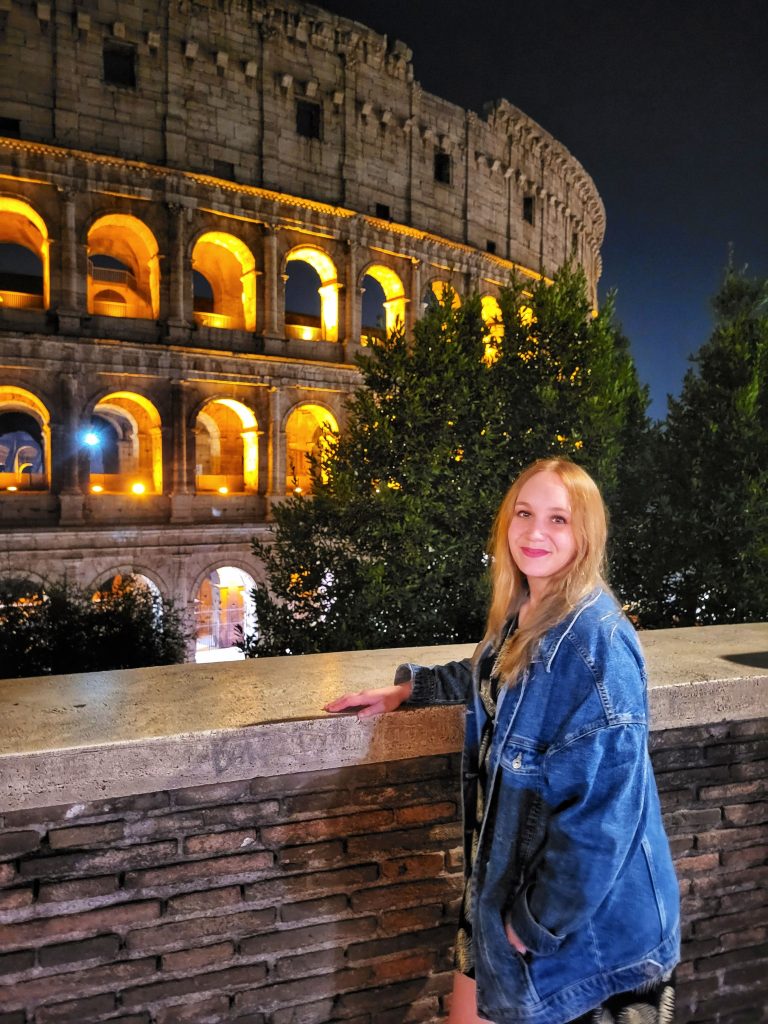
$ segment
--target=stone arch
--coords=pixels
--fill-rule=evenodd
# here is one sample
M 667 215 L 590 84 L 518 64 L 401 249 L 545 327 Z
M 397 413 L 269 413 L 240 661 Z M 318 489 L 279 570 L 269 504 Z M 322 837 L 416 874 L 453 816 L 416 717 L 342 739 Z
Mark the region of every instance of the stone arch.
M 0 491 L 45 490 L 50 487 L 51 457 L 51 442 L 50 413 L 42 401 L 29 390 L 13 385 L 0 385 L 0 460 L 7 468 L 9 458 L 13 455 L 13 466 L 0 471 Z M 33 443 L 40 444 L 40 465 L 37 472 L 28 470 L 26 461 L 20 468 L 20 447 L 29 443 L 23 434 L 28 434 Z M 2 430 L 3 416 L 19 416 L 18 422 L 6 421 L 5 426 L 19 428 L 7 431 Z M 35 425 L 32 430 L 25 429 L 25 418 Z M 2 441 L 8 434 L 7 442 Z
M 407 299 L 403 282 L 399 275 L 391 268 L 383 264 L 371 263 L 362 272 L 359 279 L 359 288 L 365 289 L 365 277 L 371 277 L 381 288 L 384 294 L 383 308 L 384 316 L 384 330 L 387 336 L 397 327 L 398 323 L 404 324 Z M 377 337 L 376 333 L 369 330 L 376 325 L 366 324 L 363 316 L 361 320 L 363 326 L 362 337 L 366 339 L 370 336 Z
M 453 293 L 451 303 L 453 310 L 457 309 L 461 306 L 462 302 L 461 296 L 452 283 L 444 278 L 435 277 L 426 282 L 422 296 L 422 305 L 425 310 L 433 301 L 442 302 L 447 290 L 451 289 Z
M 256 324 L 256 271 L 255 259 L 249 247 L 241 240 L 233 235 L 219 231 L 204 231 L 193 244 L 191 259 L 192 269 L 203 275 L 213 291 L 209 309 L 196 296 L 194 313 L 195 321 L 204 326 L 254 331 Z
M 163 487 L 162 446 L 162 429 L 160 416 L 154 404 L 145 396 L 133 391 L 117 390 L 104 395 L 93 404 L 91 426 L 83 432 L 83 446 L 94 450 L 107 442 L 97 420 L 101 419 L 111 425 L 115 433 L 117 449 L 116 466 L 108 467 L 115 472 L 104 472 L 105 467 L 102 461 L 100 474 L 91 470 L 89 477 L 89 488 L 92 493 L 161 494 Z M 97 460 L 92 458 L 92 466 Z
M 308 264 L 318 276 L 320 284 L 317 290 L 320 300 L 320 310 L 319 323 L 308 322 L 313 319 L 288 310 L 286 302 L 285 317 L 286 334 L 290 337 L 296 337 L 311 340 L 337 341 L 339 328 L 339 305 L 338 294 L 340 287 L 336 265 L 328 253 L 317 246 L 301 244 L 294 247 L 285 255 L 283 276 L 286 282 L 286 300 L 289 293 L 287 285 L 290 274 L 288 267 L 291 262 L 302 262 Z
M 19 247 L 32 253 L 40 262 L 40 293 L 25 290 L 32 282 L 26 282 L 26 287 L 12 288 L 11 284 L 23 285 L 25 276 L 11 272 L 4 274 L 4 282 L 0 282 L 0 308 L 48 308 L 50 304 L 50 238 L 45 221 L 29 203 L 14 196 L 0 195 L 0 244 Z
M 328 407 L 314 402 L 302 402 L 288 411 L 284 421 L 284 426 L 286 449 L 286 476 L 285 489 L 287 494 L 310 493 L 312 488 L 311 466 L 310 457 L 322 457 L 321 443 L 325 426 L 337 433 L 339 428 L 336 416 Z
M 165 582 L 155 570 L 135 563 L 122 563 L 100 572 L 92 578 L 87 588 L 95 592 L 106 583 L 118 577 L 135 576 L 147 580 L 154 592 L 164 601 L 170 597 L 172 592 Z
M 90 226 L 87 236 L 88 262 L 88 312 L 102 315 L 152 319 L 159 317 L 159 249 L 154 235 L 144 223 L 134 216 L 120 213 L 109 213 L 96 218 Z M 119 294 L 122 301 L 115 301 L 114 294 Z M 105 293 L 112 293 L 112 297 L 105 297 Z
M 191 601 L 194 612 L 195 636 L 195 661 L 209 661 L 238 659 L 244 657 L 233 645 L 236 638 L 235 625 L 241 625 L 245 632 L 251 632 L 256 626 L 253 604 L 250 592 L 258 577 L 253 568 L 237 558 L 226 561 L 220 558 L 207 566 L 197 577 L 193 585 Z
M 231 493 L 256 492 L 258 485 L 258 423 L 254 412 L 242 402 L 228 397 L 213 397 L 201 404 L 195 416 L 195 485 L 198 492 L 217 492 L 223 495 Z

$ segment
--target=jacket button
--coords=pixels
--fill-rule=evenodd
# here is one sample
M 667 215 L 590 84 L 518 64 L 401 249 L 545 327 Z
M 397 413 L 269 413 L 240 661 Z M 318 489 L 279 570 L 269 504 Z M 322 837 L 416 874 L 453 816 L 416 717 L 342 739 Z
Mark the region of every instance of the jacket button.
M 519 753 L 512 762 L 513 769 L 518 770 L 522 767 L 522 759 Z

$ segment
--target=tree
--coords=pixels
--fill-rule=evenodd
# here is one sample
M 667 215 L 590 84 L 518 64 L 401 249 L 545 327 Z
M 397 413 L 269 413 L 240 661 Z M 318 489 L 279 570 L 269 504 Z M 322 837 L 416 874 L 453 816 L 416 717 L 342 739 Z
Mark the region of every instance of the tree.
M 21 579 L 0 582 L 0 678 L 10 678 L 140 667 L 183 662 L 187 638 L 179 613 L 170 601 L 165 602 L 133 577 L 125 577 L 94 597 L 90 591 L 76 587 L 68 580 L 50 580 L 38 585 Z
M 648 402 L 638 385 L 626 343 L 614 324 L 612 303 L 593 317 L 582 271 L 565 266 L 551 283 L 513 280 L 500 297 L 501 317 L 491 330 L 483 321 L 477 295 L 454 310 L 450 292 L 428 309 L 410 339 L 399 329 L 358 361 L 365 384 L 349 401 L 347 427 L 329 446 L 321 468 L 315 467 L 313 498 L 291 497 L 276 509 L 273 543 L 254 542 L 254 551 L 265 564 L 265 578 L 253 591 L 258 632 L 242 640 L 248 656 L 465 641 L 482 635 L 487 599 L 486 546 L 495 510 L 510 481 L 534 458 L 564 453 L 587 466 L 611 496 L 615 491 L 628 422 Z
M 695 366 L 687 372 L 679 399 L 670 399 L 660 464 L 661 492 L 655 529 L 657 554 L 665 568 L 656 605 L 649 610 L 659 623 L 670 625 L 702 624 L 760 620 L 768 616 L 768 333 L 768 280 L 753 279 L 729 266 L 714 301 L 715 325 L 711 339 L 691 358 Z

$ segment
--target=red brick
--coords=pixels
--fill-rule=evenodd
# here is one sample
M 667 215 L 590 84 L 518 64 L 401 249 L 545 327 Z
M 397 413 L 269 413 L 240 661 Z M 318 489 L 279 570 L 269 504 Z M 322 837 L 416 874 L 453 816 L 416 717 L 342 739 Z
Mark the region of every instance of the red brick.
M 454 894 L 459 889 L 456 880 L 443 879 L 426 880 L 400 885 L 392 885 L 365 890 L 353 894 L 351 898 L 352 909 L 356 911 L 366 911 L 395 908 L 433 902 L 443 899 Z
M 442 905 L 426 905 L 405 909 L 395 910 L 381 915 L 381 926 L 384 933 L 389 934 L 404 932 L 414 932 L 431 928 L 441 923 L 444 917 Z
M 280 804 L 275 800 L 219 806 L 205 809 L 201 812 L 205 826 L 228 825 L 240 826 L 247 825 L 254 825 L 273 820 L 280 814 Z
M 241 986 L 246 987 L 256 985 L 266 977 L 266 968 L 262 963 L 243 966 L 231 967 L 223 970 L 205 973 L 198 973 L 189 977 L 158 982 L 126 990 L 121 994 L 124 1007 L 134 1007 L 162 1000 L 171 1000 L 193 993 L 202 995 L 206 993 L 216 993 L 220 990 L 231 991 Z
M 379 870 L 374 864 L 334 870 L 279 878 L 257 882 L 244 887 L 245 897 L 248 901 L 271 905 L 277 903 L 284 904 L 316 894 L 329 895 L 334 892 L 349 892 L 371 882 L 378 881 Z
M 80 875 L 126 871 L 160 863 L 173 859 L 176 855 L 176 842 L 161 842 L 122 849 L 111 849 L 93 853 L 77 853 L 48 857 L 36 857 L 21 863 L 21 874 L 28 877 L 49 878 L 62 875 Z
M 331 997 L 322 1001 L 304 1005 L 288 1007 L 274 1012 L 270 1018 L 271 1024 L 324 1024 L 333 1019 L 333 1010 L 334 1002 Z M 237 1023 L 241 1024 L 242 1018 L 237 1018 Z
M 757 826 L 750 828 L 721 828 L 710 831 L 699 833 L 696 838 L 696 844 L 697 850 L 719 849 L 727 849 L 731 850 L 741 847 L 754 845 L 765 841 L 765 829 Z
M 0 955 L 0 975 L 12 974 L 30 969 L 34 966 L 35 958 L 35 951 L 31 949 Z
M 0 892 L 0 912 L 21 909 L 32 904 L 34 897 L 32 889 L 28 888 L 19 888 Z
M 40 847 L 42 839 L 41 834 L 35 831 L 18 831 L 0 834 L 0 859 L 9 860 L 29 853 L 36 850 Z
M 101 896 L 107 896 L 117 892 L 119 885 L 118 877 L 108 875 L 41 885 L 38 898 L 38 902 L 42 903 L 76 901 Z
M 420 824 L 454 818 L 456 814 L 456 805 L 452 802 L 440 802 L 406 807 L 397 809 L 395 813 L 396 821 L 398 825 Z
M 162 955 L 162 968 L 170 972 L 183 972 L 197 969 L 228 960 L 234 955 L 234 942 L 226 942 L 218 944 L 173 952 Z
M 129 950 L 141 952 L 159 951 L 172 948 L 177 945 L 220 936 L 248 935 L 269 927 L 275 920 L 275 908 L 211 917 L 192 918 L 169 924 L 159 924 L 150 928 L 136 929 L 127 934 L 126 945 Z
M 180 812 L 151 816 L 143 816 L 137 820 L 125 823 L 125 836 L 128 840 L 151 838 L 155 839 L 177 837 L 206 828 L 205 827 L 204 810 L 185 810 Z
M 719 808 L 703 809 L 691 809 L 677 810 L 664 815 L 664 820 L 667 830 L 671 832 L 677 832 L 689 829 L 696 831 L 713 827 L 721 823 L 722 819 L 722 814 Z
M 39 943 L 42 944 L 66 937 L 96 933 L 105 928 L 115 929 L 156 919 L 160 916 L 160 905 L 158 900 L 115 905 L 77 914 L 65 915 L 19 923 L 0 927 L 0 948 L 11 948 Z
M 366 1010 L 376 1013 L 397 1006 L 411 1005 L 415 999 L 424 996 L 424 984 L 421 980 L 392 983 L 384 987 L 356 991 L 341 996 L 337 1003 L 337 1014 L 345 1019 L 353 1012 L 359 1013 Z
M 346 896 L 330 896 L 319 899 L 293 903 L 280 907 L 280 918 L 283 922 L 287 923 L 337 915 L 347 912 L 348 902 Z
M 185 788 L 173 792 L 173 805 L 180 807 L 208 804 L 214 805 L 235 802 L 245 798 L 249 793 L 251 784 L 249 780 L 215 784 Z
M 319 976 L 271 985 L 235 994 L 234 1008 L 239 1022 L 239 1011 L 256 1009 L 265 1014 L 286 1004 L 306 1002 L 332 996 L 360 987 L 370 980 L 372 971 L 367 967 L 350 970 L 340 970 L 331 975 Z
M 736 826 L 745 825 L 751 825 L 768 821 L 768 804 L 764 803 L 746 803 L 748 804 L 728 805 L 724 807 L 724 815 L 725 821 Z
M 696 856 L 682 857 L 677 858 L 675 862 L 676 869 L 678 873 L 684 876 L 713 870 L 719 867 L 719 853 L 705 853 Z
M 362 940 L 375 933 L 377 926 L 376 917 L 354 918 L 337 920 L 327 923 L 295 928 L 287 928 L 243 939 L 239 944 L 241 954 L 249 956 L 262 956 L 289 951 L 304 950 L 325 945 L 340 945 L 354 939 Z
M 44 947 L 39 950 L 39 963 L 41 967 L 48 967 L 94 959 L 112 959 L 117 956 L 121 941 L 117 935 L 103 935 L 96 938 L 77 942 L 72 942 Z
M 187 1000 L 183 1003 L 179 1003 L 156 1010 L 154 1017 L 156 1024 L 199 1024 L 204 1021 L 218 1021 L 228 1019 L 229 999 L 225 993 L 194 1001 Z
M 721 860 L 724 866 L 734 870 L 747 868 L 751 866 L 764 865 L 768 860 L 768 846 L 764 846 L 747 847 L 731 851 L 725 849 L 721 854 Z
M 731 782 L 727 784 L 714 786 L 705 786 L 700 789 L 699 795 L 701 799 L 729 802 L 735 798 L 747 798 L 752 797 L 756 799 L 765 796 L 768 788 L 764 779 L 749 782 Z
M 11 882 L 16 878 L 17 874 L 15 866 L 9 863 L 0 864 L 0 885 L 4 886 Z
M 323 949 L 282 958 L 277 962 L 275 976 L 279 979 L 285 979 L 289 980 L 296 977 L 304 977 L 320 972 L 335 972 L 345 967 L 345 949 L 336 947 L 331 947 Z
M 374 964 L 374 977 L 377 982 L 384 982 L 399 981 L 414 977 L 419 977 L 429 974 L 436 964 L 436 957 L 434 953 L 423 953 L 415 954 L 410 952 L 405 955 L 386 960 L 380 961 Z
M 189 893 L 170 898 L 167 905 L 169 914 L 187 914 L 233 906 L 241 902 L 241 891 L 239 886 L 228 887 Z
M 435 853 L 396 859 L 382 862 L 380 868 L 382 878 L 388 880 L 392 879 L 405 880 L 436 877 L 441 874 L 444 866 L 443 854 Z
M 375 938 L 367 942 L 353 944 L 348 947 L 347 953 L 350 963 L 362 960 L 388 956 L 408 950 L 436 950 L 446 945 L 452 944 L 455 938 L 456 930 L 455 925 L 444 925 L 440 927 L 416 932 L 409 932 L 385 938 Z
M 88 998 L 74 1000 L 38 1008 L 36 1012 L 36 1020 L 43 1024 L 70 1024 L 70 1022 L 79 1021 L 86 1022 L 93 1019 L 98 1015 L 112 1012 L 115 1008 L 115 997 L 109 993 Z
M 275 856 L 269 851 L 255 851 L 248 854 L 217 858 L 170 865 L 166 867 L 133 872 L 126 875 L 125 884 L 126 889 L 138 888 L 143 889 L 173 886 L 186 882 L 201 882 L 209 880 L 219 880 L 223 877 L 231 877 L 248 876 L 272 866 Z
M 384 853 L 391 855 L 399 854 L 406 855 L 414 850 L 422 852 L 434 846 L 442 850 L 447 845 L 451 845 L 462 838 L 462 826 L 460 822 L 452 822 L 448 824 L 433 825 L 427 828 L 401 830 L 357 837 L 352 836 L 347 841 L 348 855 L 355 857 L 366 856 L 379 858 Z
M 252 829 L 248 831 L 233 831 L 214 833 L 188 837 L 183 842 L 184 853 L 190 855 L 210 855 L 234 853 L 255 845 L 257 841 L 256 834 Z
M 331 841 L 280 849 L 277 854 L 277 862 L 281 867 L 306 869 L 321 868 L 335 864 L 344 857 L 344 845 L 339 839 Z
M 395 817 L 391 810 L 365 812 L 353 815 L 335 816 L 298 823 L 266 827 L 261 830 L 261 840 L 267 846 L 297 845 L 303 842 L 314 842 L 318 840 L 377 831 L 391 824 Z
M 126 962 L 108 964 L 86 969 L 36 978 L 16 983 L 11 993 L 5 996 L 7 1001 L 10 996 L 12 1007 L 21 1006 L 58 999 L 64 1000 L 68 998 L 86 996 L 106 991 L 113 992 L 130 983 L 153 974 L 156 970 L 154 957 Z
M 104 824 L 78 826 L 70 828 L 51 830 L 49 834 L 49 844 L 52 849 L 86 848 L 122 839 L 124 832 L 124 824 L 121 820 Z

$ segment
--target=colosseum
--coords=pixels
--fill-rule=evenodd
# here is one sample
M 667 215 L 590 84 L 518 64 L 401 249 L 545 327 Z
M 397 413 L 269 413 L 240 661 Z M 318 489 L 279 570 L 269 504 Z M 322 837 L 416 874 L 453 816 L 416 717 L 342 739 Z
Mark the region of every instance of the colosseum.
M 480 293 L 488 320 L 496 314 L 498 289 L 512 273 L 546 279 L 569 256 L 582 263 L 595 302 L 604 224 L 604 209 L 590 176 L 558 141 L 505 99 L 488 105 L 481 117 L 424 91 L 415 79 L 410 49 L 357 23 L 293 0 L 179 0 L 158 6 L 129 0 L 0 0 L 0 539 L 0 574 L 37 580 L 63 575 L 93 589 L 120 575 L 135 573 L 189 612 L 200 660 L 227 656 L 235 624 L 249 619 L 248 589 L 261 570 L 250 550 L 251 537 L 267 534 L 273 503 L 309 486 L 307 457 L 323 424 L 343 426 L 345 398 L 359 383 L 354 356 L 399 320 L 409 329 L 432 295 Z

